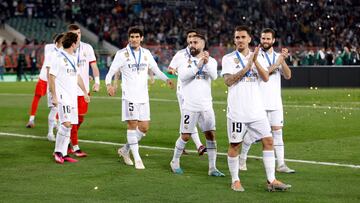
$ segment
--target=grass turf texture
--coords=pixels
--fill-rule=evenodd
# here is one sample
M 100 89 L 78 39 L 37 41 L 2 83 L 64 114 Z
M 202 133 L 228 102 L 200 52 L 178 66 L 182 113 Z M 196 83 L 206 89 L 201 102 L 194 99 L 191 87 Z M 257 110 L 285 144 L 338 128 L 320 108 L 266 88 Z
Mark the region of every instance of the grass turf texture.
M 297 170 L 296 174 L 277 174 L 278 178 L 293 185 L 292 191 L 284 193 L 265 193 L 265 174 L 261 160 L 248 159 L 248 172 L 241 172 L 241 179 L 246 191 L 240 194 L 230 190 L 230 177 L 225 156 L 218 156 L 217 167 L 228 176 L 226 178 L 207 177 L 207 156 L 199 157 L 195 154 L 182 157 L 181 163 L 185 173 L 181 176 L 172 174 L 169 165 L 172 155 L 172 151 L 162 150 L 139 149 L 147 170 L 141 171 L 124 165 L 116 155 L 117 146 L 96 144 L 79 143 L 83 150 L 89 153 L 89 157 L 82 159 L 77 163 L 60 165 L 54 163 L 52 158 L 53 144 L 45 140 L 0 136 L 0 199 L 5 202 L 44 201 L 58 202 L 71 201 L 102 202 L 106 201 L 143 202 L 192 202 L 196 201 L 219 202 L 249 201 L 256 202 L 360 202 L 360 169 L 287 162 L 289 166 Z M 286 158 L 360 165 L 360 151 L 358 147 L 360 140 L 360 89 L 283 89 L 285 121 L 284 131 Z M 47 119 L 46 96 L 41 99 L 36 119 L 36 129 L 26 129 L 25 125 L 28 119 L 27 113 L 32 99 L 35 83 L 24 82 L 22 83 L 0 83 L 0 107 L 1 111 L 0 132 L 27 134 L 45 137 L 47 132 Z M 119 143 L 125 143 L 126 124 L 120 121 L 121 104 L 119 94 L 115 98 L 107 97 L 103 86 L 100 93 L 94 93 L 88 114 L 79 132 L 80 139 L 108 141 Z M 174 89 L 170 90 L 158 80 L 155 85 L 150 87 L 151 109 L 151 124 L 150 131 L 140 144 L 145 145 L 172 148 L 178 136 L 178 129 L 180 117 Z M 213 85 L 214 108 L 216 115 L 218 148 L 218 152 L 227 152 L 226 121 L 226 88 L 220 78 Z M 250 154 L 261 156 L 261 147 L 258 143 L 252 147 Z M 186 149 L 194 149 L 194 145 L 190 140 Z

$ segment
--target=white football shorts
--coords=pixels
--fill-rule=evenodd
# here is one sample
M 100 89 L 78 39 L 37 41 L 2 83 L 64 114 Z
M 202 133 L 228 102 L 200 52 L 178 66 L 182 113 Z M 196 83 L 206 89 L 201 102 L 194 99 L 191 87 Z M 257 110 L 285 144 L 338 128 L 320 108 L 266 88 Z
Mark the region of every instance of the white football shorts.
M 212 108 L 206 111 L 196 112 L 189 111 L 183 109 L 181 113 L 181 133 L 197 133 L 196 126 L 198 123 L 203 132 L 209 131 L 216 130 L 215 123 L 215 115 L 213 110 Z
M 136 103 L 130 102 L 127 100 L 123 99 L 122 102 L 122 121 L 134 120 L 143 121 L 150 121 L 150 107 L 149 102 L 145 103 Z

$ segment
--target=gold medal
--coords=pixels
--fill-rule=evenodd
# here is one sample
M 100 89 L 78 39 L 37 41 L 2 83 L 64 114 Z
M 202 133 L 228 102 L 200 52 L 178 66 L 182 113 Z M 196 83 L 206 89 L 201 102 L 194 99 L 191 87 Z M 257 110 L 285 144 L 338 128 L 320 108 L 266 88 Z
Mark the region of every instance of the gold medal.
M 234 58 L 234 62 L 237 64 L 240 62 L 238 58 Z

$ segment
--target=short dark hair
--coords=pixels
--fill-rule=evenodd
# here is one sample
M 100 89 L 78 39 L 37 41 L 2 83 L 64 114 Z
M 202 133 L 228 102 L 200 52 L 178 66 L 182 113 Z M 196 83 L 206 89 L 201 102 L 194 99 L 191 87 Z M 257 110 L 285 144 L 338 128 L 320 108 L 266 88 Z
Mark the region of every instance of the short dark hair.
M 79 29 L 81 28 L 77 25 L 75 24 L 72 24 L 68 25 L 67 29 L 68 27 L 68 31 L 80 30 Z
M 251 36 L 251 30 L 248 26 L 242 25 L 238 26 L 237 27 L 236 25 L 235 30 L 234 32 L 239 31 L 243 31 L 247 32 L 248 35 Z
M 197 37 L 205 41 L 206 43 L 206 37 L 202 34 L 196 33 L 198 34 L 196 34 L 192 37 Z
M 143 30 L 139 27 L 137 26 L 132 26 L 134 27 L 130 27 L 128 30 L 128 36 L 130 36 L 130 34 L 136 33 L 140 34 L 140 36 L 141 38 L 144 34 Z
M 59 43 L 59 42 L 62 38 L 64 35 L 64 33 L 58 33 L 54 35 L 53 39 L 54 43 Z
M 271 33 L 273 38 L 275 38 L 275 31 L 273 29 L 269 28 L 266 28 L 262 30 L 261 33 L 261 34 L 264 33 Z
M 66 32 L 63 37 L 62 40 L 62 44 L 64 49 L 66 49 L 72 46 L 72 44 L 76 43 L 77 41 L 78 35 L 74 33 L 70 32 Z
M 189 33 L 195 32 L 193 33 L 197 33 L 199 32 L 195 29 L 191 28 L 192 29 L 188 29 L 186 33 L 186 37 Z

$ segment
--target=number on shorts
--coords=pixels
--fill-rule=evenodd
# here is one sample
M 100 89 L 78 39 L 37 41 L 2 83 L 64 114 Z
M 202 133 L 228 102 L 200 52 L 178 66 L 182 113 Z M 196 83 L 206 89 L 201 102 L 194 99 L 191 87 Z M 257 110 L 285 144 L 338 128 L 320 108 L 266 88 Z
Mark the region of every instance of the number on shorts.
M 241 133 L 242 129 L 242 123 L 239 122 L 235 123 L 237 122 L 233 122 L 232 125 L 232 132 Z
M 184 124 L 189 124 L 189 120 L 190 116 L 188 115 L 184 115 Z
M 129 111 L 134 111 L 134 108 L 133 103 L 129 103 Z
M 63 112 L 66 113 L 70 113 L 70 106 L 63 106 Z

